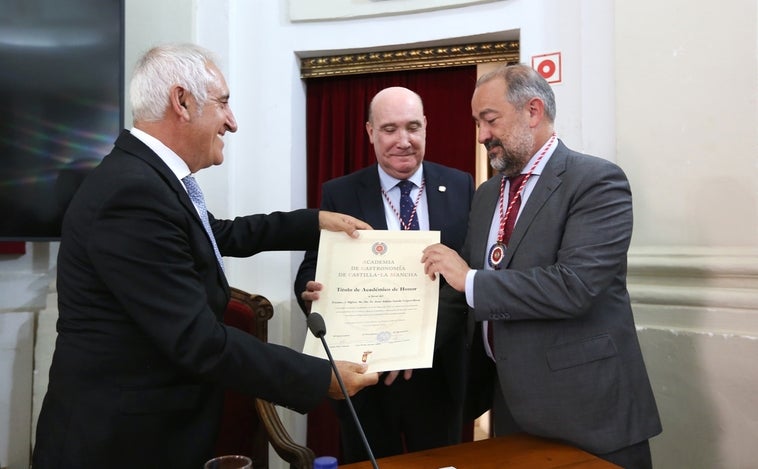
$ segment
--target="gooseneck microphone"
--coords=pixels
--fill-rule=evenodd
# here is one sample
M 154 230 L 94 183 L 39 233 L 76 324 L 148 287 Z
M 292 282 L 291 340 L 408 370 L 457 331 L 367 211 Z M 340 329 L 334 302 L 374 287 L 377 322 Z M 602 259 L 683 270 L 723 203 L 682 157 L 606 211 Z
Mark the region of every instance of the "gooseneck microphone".
M 307 317 L 307 324 L 309 329 L 313 335 L 321 340 L 336 378 L 343 394 L 361 438 L 370 460 L 374 469 L 378 469 L 378 465 L 368 442 L 350 398 L 332 355 L 325 339 L 326 329 L 325 322 L 322 316 L 316 312 L 311 312 Z

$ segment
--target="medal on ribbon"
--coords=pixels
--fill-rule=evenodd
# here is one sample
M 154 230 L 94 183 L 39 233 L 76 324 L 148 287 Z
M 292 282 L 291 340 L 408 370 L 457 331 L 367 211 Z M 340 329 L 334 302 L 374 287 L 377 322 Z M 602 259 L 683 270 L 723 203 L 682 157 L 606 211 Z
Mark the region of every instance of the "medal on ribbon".
M 498 271 L 504 257 L 505 253 L 506 246 L 499 242 L 494 243 L 489 250 L 488 260 L 490 267 Z

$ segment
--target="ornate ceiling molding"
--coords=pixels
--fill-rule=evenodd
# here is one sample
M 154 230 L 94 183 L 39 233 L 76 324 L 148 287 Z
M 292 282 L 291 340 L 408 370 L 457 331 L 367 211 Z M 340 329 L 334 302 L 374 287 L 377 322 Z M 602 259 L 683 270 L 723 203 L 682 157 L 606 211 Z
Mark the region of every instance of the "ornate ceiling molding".
M 351 54 L 305 58 L 301 59 L 301 78 L 310 78 L 406 70 L 474 65 L 489 62 L 503 62 L 514 63 L 519 62 L 519 41 L 503 41 L 461 45 L 441 46 L 378 52 L 364 52 Z

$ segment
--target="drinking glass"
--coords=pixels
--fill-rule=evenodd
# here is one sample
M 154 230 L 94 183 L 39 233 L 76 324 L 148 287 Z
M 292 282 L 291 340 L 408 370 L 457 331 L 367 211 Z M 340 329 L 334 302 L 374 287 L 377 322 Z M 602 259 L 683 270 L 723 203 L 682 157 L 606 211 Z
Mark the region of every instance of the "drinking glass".
M 224 455 L 212 459 L 206 462 L 203 469 L 252 469 L 252 462 L 250 458 L 240 455 Z

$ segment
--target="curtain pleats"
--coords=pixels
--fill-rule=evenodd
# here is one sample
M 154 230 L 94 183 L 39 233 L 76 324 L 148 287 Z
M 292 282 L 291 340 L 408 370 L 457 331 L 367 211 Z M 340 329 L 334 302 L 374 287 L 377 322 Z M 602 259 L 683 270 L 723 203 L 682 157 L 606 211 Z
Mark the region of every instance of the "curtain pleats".
M 328 180 L 354 171 L 372 164 L 377 161 L 365 130 L 370 100 L 381 89 L 391 86 L 404 86 L 418 93 L 422 98 L 428 123 L 425 160 L 443 164 L 475 174 L 476 129 L 471 116 L 470 101 L 476 78 L 476 66 L 379 73 L 368 75 L 352 75 L 307 79 L 306 114 L 307 118 L 307 202 L 309 207 L 315 208 L 320 206 L 321 184 Z

